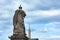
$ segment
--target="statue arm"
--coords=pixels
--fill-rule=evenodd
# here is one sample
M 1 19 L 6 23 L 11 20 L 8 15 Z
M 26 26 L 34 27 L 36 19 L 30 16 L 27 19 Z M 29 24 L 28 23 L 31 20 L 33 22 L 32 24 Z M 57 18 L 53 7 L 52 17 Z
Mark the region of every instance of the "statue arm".
M 18 14 L 16 9 L 13 19 L 13 25 L 15 26 L 17 22 L 17 16 Z

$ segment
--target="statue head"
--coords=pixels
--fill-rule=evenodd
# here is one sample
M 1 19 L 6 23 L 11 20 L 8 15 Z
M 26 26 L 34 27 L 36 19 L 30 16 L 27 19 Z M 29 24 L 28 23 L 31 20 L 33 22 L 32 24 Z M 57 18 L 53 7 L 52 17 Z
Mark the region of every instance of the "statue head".
M 21 5 L 20 4 L 19 9 L 22 9 Z

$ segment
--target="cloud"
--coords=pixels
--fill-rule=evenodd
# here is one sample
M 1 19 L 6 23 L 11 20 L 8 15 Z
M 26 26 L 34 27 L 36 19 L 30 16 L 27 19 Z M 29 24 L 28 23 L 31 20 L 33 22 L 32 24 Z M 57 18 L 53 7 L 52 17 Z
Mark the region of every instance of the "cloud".
M 60 23 L 58 21 L 56 25 L 55 23 L 56 22 L 51 22 L 53 23 L 43 24 L 43 26 L 41 26 L 41 24 L 36 26 L 38 29 L 35 28 L 33 32 L 32 30 L 32 33 L 39 33 L 37 34 L 45 33 L 43 34 L 53 35 L 51 34 L 58 35 L 60 32 L 60 24 L 59 26 Z M 33 25 L 34 25 L 34 24 L 33 23 Z M 35 25 L 36 25 L 36 24 L 35 23 Z M 46 35 L 46 36 L 47 36 L 48 35 Z
M 4 31 L 0 30 L 0 33 Z
M 39 9 L 38 11 L 33 11 L 29 13 L 29 11 L 27 12 L 27 15 L 31 17 L 31 16 L 35 16 L 37 19 L 38 22 L 40 20 L 40 21 L 46 19 L 48 20 L 49 17 L 46 18 L 44 18 L 45 16 L 54 16 L 54 15 L 57 15 L 57 12 L 60 10 L 57 11 L 57 10 L 51 10 L 51 11 L 40 11 Z M 35 9 L 34 7 L 35 7 L 34 4 L 37 5 L 39 3 L 42 6 L 42 4 L 47 6 L 47 5 L 52 5 L 51 2 L 53 3 L 54 1 L 52 2 L 52 0 L 49 0 L 49 2 L 47 2 L 47 0 L 44 1 L 44 0 L 39 0 L 37 1 L 35 0 L 35 1 L 33 0 L 32 2 L 30 2 L 31 0 L 30 1 L 22 1 L 22 5 L 24 10 L 26 10 L 26 7 L 29 10 L 29 7 L 30 9 L 33 9 L 33 8 Z M 15 1 L 11 1 L 12 2 L 12 4 L 8 5 L 5 6 L 5 7 L 3 7 L 5 9 L 15 10 L 18 6 L 20 2 L 20 1 L 16 1 L 16 0 Z M 32 21 L 32 19 L 34 19 L 35 20 L 35 18 L 33 17 L 33 18 L 26 18 L 28 19 L 31 20 L 31 22 L 34 22 L 34 21 Z M 28 4 L 26 3 L 29 2 Z M 37 15 L 38 17 L 36 17 Z M 33 4 L 32 4 L 33 1 Z M 38 8 L 41 9 L 39 8 L 40 6 Z M 7 15 L 6 16 L 8 17 Z M 37 3 L 37 2 L 39 2 Z M 15 4 L 17 4 L 15 5 Z M 7 2 L 7 1 L 6 1 Z M 40 3 L 41 2 L 41 3 Z M 29 4 L 30 4 L 30 5 Z M 57 4 L 56 4 L 57 5 Z M 17 5 L 17 6 L 16 5 Z M 29 6 L 28 5 L 29 5 Z M 11 13 L 10 13 L 11 14 Z M 14 14 L 14 13 L 13 13 Z M 29 14 L 28 13 L 29 13 Z M 59 13 L 58 13 L 59 14 Z M 2 16 L 3 16 L 3 15 Z M 44 18 L 44 19 L 43 18 Z M 41 19 L 41 20 L 40 20 Z M 45 21 L 44 22 L 45 22 Z
M 54 34 L 54 33 L 57 33 L 58 34 L 60 33 L 60 25 L 59 25 L 60 23 L 59 22 L 52 22 L 52 23 L 45 24 L 43 27 L 45 28 L 42 29 L 42 32 L 43 30 L 45 31 L 46 30 L 47 31 L 47 33 Z M 44 29 L 46 29 L 44 30 Z M 55 35 L 56 35 L 56 34 Z
M 47 38 L 60 38 L 60 36 L 50 36 Z
M 1 0 L 0 3 L 1 4 L 5 3 L 7 1 L 5 0 Z
M 0 19 L 3 18 L 9 18 L 10 16 L 10 15 L 6 10 L 5 12 L 3 11 L 5 13 L 0 13 L 1 15 L 0 14 Z
M 60 40 L 60 36 L 54 35 L 50 36 L 44 38 L 40 38 L 40 40 Z
M 58 4 L 60 4 L 60 0 L 52 0 L 54 1 L 50 0 L 31 0 L 27 1 L 23 1 L 28 4 L 31 5 L 33 5 L 33 7 L 31 10 L 30 8 L 29 11 L 36 10 L 47 10 L 56 9 L 60 9 L 60 5 Z M 31 7 L 32 7 L 32 6 L 29 6 Z
M 27 15 L 25 19 L 26 23 L 43 23 L 43 24 L 47 23 L 56 22 L 60 22 L 59 20 L 60 20 L 59 16 L 60 18 L 60 10 L 52 10 L 44 11 L 36 10 L 38 11 L 33 11 L 26 13 Z
M 52 27 L 48 29 L 48 32 L 52 34 L 53 33 L 57 33 L 57 35 L 60 31 L 60 29 Z
M 31 27 L 30 31 L 31 29 L 31 32 L 35 32 L 36 30 L 37 29 L 32 29 Z M 27 33 L 29 29 L 27 29 L 26 28 Z
M 40 40 L 48 40 L 45 38 L 40 38 Z

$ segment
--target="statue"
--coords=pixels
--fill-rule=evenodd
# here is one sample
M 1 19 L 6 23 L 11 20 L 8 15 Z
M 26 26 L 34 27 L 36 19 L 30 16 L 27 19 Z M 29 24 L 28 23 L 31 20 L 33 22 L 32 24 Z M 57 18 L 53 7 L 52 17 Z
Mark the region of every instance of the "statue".
M 13 24 L 14 28 L 13 31 L 13 35 L 10 37 L 8 37 L 12 40 L 28 40 L 28 38 L 26 36 L 25 32 L 24 19 L 26 15 L 24 11 L 23 12 L 21 5 L 17 11 L 16 9 L 13 19 Z
M 21 5 L 19 8 L 19 10 L 17 10 L 16 9 L 15 14 L 13 18 L 13 23 L 14 29 L 17 29 L 21 30 L 19 28 L 22 28 L 22 26 L 25 30 L 24 25 L 24 19 L 26 15 L 24 11 L 20 9 L 22 9 Z M 14 31 L 14 33 L 16 33 L 18 32 L 15 32 L 15 30 Z

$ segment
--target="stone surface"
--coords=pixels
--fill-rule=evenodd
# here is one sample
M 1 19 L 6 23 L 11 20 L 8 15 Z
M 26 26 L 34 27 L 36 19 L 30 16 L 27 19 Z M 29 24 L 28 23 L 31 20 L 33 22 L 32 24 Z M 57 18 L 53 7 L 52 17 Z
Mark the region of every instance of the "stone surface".
M 8 37 L 12 40 L 28 40 L 27 36 L 26 38 L 25 30 L 24 19 L 26 15 L 24 11 L 23 12 L 21 5 L 17 11 L 16 9 L 13 19 L 13 24 L 14 28 L 13 31 L 13 35 L 10 37 Z

